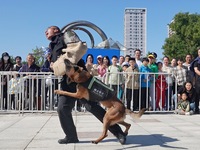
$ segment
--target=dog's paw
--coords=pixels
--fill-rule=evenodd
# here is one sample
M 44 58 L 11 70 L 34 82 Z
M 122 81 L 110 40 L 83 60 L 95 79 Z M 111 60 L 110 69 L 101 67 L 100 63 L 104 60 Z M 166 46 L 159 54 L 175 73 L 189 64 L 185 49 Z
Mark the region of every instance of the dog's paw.
M 91 143 L 96 144 L 97 144 L 99 143 L 95 141 L 91 141 Z

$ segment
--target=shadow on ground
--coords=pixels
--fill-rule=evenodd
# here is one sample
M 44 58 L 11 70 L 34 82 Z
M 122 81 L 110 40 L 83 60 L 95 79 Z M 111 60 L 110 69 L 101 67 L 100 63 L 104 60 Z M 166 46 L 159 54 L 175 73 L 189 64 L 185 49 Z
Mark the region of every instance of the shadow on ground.
M 162 134 L 153 134 L 149 135 L 131 135 L 127 136 L 127 140 L 125 145 L 123 145 L 123 149 L 129 149 L 146 147 L 147 148 L 153 146 L 159 146 L 160 148 L 175 149 L 183 149 L 181 150 L 189 149 L 184 147 L 178 146 L 170 146 L 170 142 L 171 143 L 179 141 L 178 139 L 165 136 Z M 112 139 L 105 139 L 100 143 L 108 142 L 119 141 L 115 138 L 110 138 Z M 87 144 L 91 143 L 92 146 L 94 144 L 89 140 L 80 140 L 79 144 L 80 143 L 84 144 L 88 143 Z M 90 140 L 94 140 L 97 138 L 93 138 Z M 121 149 L 116 149 L 119 150 L 123 150 Z
M 168 145 L 168 143 L 175 142 L 179 141 L 178 140 L 178 139 L 165 136 L 162 134 L 153 134 L 149 135 L 131 135 L 127 137 L 126 147 L 126 149 L 130 149 L 140 147 L 156 146 L 156 145 L 164 148 L 179 149 L 186 149 L 188 148 L 180 147 L 172 146 Z M 131 145 L 129 144 L 134 144 L 134 146 L 132 146 L 128 147 L 127 145 Z

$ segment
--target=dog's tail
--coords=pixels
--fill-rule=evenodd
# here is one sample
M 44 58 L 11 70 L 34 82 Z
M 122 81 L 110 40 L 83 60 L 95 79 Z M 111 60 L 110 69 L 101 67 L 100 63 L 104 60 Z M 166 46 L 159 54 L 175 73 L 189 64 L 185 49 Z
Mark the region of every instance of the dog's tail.
M 132 110 L 126 109 L 126 114 L 130 115 L 133 119 L 138 119 L 143 115 L 146 110 L 146 108 L 143 108 L 138 112 L 137 113 L 135 112 L 130 111 Z

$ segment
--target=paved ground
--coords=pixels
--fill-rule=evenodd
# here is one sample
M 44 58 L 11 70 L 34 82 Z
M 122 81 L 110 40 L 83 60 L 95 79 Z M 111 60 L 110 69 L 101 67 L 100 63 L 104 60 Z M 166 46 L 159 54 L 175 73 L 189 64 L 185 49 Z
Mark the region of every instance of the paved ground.
M 146 150 L 165 149 L 174 149 L 183 150 L 187 149 L 192 150 L 199 150 L 200 138 L 200 115 L 184 116 L 177 115 L 173 114 L 144 114 L 140 120 L 133 120 L 127 115 L 126 121 L 132 124 L 129 134 L 127 138 L 127 142 L 125 145 L 121 145 L 114 136 L 110 134 L 105 140 L 97 145 L 90 143 L 90 141 L 97 138 L 101 134 L 102 128 L 102 124 L 93 116 L 89 113 L 74 113 L 74 120 L 77 127 L 80 142 L 76 144 L 61 145 L 57 143 L 57 139 L 65 137 L 61 129 L 59 122 L 58 117 L 56 113 L 36 113 L 32 114 L 28 113 L 23 115 L 15 114 L 0 114 L 0 149 L 3 150 L 68 150 L 121 150 L 125 149 L 130 150 L 137 149 L 141 150 L 146 149 Z

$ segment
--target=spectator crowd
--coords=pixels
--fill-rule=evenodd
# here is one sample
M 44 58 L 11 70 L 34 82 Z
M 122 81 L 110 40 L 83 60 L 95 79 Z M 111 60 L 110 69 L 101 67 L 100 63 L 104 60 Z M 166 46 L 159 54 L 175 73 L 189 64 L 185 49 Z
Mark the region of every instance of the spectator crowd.
M 117 96 L 125 105 L 129 109 L 133 111 L 137 111 L 142 108 L 146 108 L 150 111 L 157 111 L 174 110 L 175 113 L 182 115 L 190 115 L 195 113 L 199 113 L 200 83 L 200 49 L 197 49 L 198 57 L 194 59 L 190 54 L 185 55 L 185 60 L 178 58 L 174 58 L 170 60 L 167 56 L 163 57 L 162 61 L 157 61 L 157 54 L 154 52 L 150 53 L 145 57 L 141 58 L 141 51 L 137 48 L 134 53 L 134 58 L 128 55 L 124 56 L 115 56 L 114 54 L 110 60 L 108 56 L 99 55 L 95 58 L 94 58 L 92 54 L 88 54 L 85 61 L 85 66 L 90 73 L 102 81 L 117 92 Z M 50 61 L 51 53 L 49 49 L 45 53 L 46 62 L 40 67 L 36 65 L 34 55 L 28 53 L 27 57 L 26 64 L 22 64 L 22 58 L 16 55 L 14 64 L 11 60 L 10 55 L 6 52 L 3 53 L 0 61 L 0 71 L 14 71 L 19 73 L 11 76 L 3 75 L 1 73 L 1 104 L 3 109 L 10 109 L 7 107 L 10 106 L 12 110 L 17 107 L 15 98 L 25 96 L 18 93 L 16 89 L 12 88 L 16 85 L 15 81 L 27 76 L 31 75 L 30 72 L 51 72 L 50 65 Z M 30 109 L 30 107 L 40 110 L 44 107 L 49 107 L 50 102 L 47 98 L 47 94 L 52 99 L 54 99 L 54 95 L 52 89 L 57 88 L 56 84 L 50 84 L 51 88 L 45 84 L 45 100 L 41 102 L 41 91 L 35 88 L 43 86 L 40 80 L 35 79 L 33 82 L 26 81 L 27 93 L 30 93 L 29 88 L 33 83 L 34 90 L 34 95 L 27 94 L 23 109 Z M 32 104 L 27 100 L 34 96 L 34 100 Z M 8 104 L 8 95 L 10 95 L 11 100 L 9 106 Z M 51 106 L 55 106 L 56 102 L 51 100 Z M 94 60 L 97 59 L 97 64 L 93 64 Z M 29 71 L 29 74 L 24 73 Z

